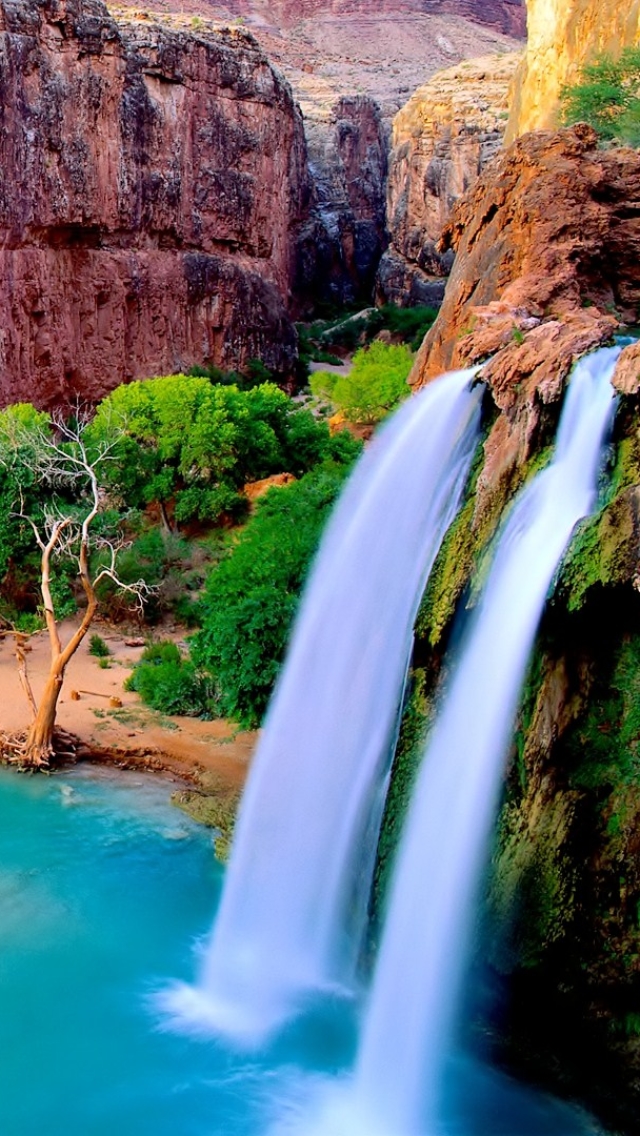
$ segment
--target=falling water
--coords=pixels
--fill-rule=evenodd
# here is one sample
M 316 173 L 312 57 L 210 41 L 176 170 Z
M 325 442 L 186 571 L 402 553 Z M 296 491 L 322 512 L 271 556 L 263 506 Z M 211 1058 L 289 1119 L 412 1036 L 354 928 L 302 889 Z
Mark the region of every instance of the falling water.
M 604 436 L 613 415 L 614 401 L 610 381 L 619 349 L 610 347 L 581 360 L 574 372 L 562 414 L 554 459 L 518 496 L 499 540 L 492 568 L 428 745 L 398 857 L 386 925 L 354 1077 L 338 1117 L 318 1127 L 327 1136 L 437 1136 L 449 1130 L 440 1107 L 444 1071 L 451 1054 L 467 957 L 474 906 L 501 787 L 503 764 L 525 671 L 548 588 L 576 523 L 593 508 Z
M 374 861 L 377 834 L 370 818 L 380 812 L 380 786 L 386 774 L 419 597 L 446 530 L 456 511 L 478 437 L 481 391 L 472 387 L 473 370 L 446 375 L 407 403 L 373 441 L 351 477 L 331 521 L 306 591 L 285 667 L 272 702 L 241 807 L 225 887 L 197 987 L 175 989 L 168 997 L 169 1010 L 185 1025 L 222 1032 L 247 1044 L 257 1044 L 292 1013 L 307 993 L 318 989 L 353 988 Z

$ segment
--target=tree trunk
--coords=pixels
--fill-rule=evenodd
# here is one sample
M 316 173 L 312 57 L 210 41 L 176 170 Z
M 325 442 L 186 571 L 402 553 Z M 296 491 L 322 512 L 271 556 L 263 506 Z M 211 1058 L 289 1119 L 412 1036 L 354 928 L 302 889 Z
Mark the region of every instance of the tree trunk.
M 23 764 L 36 767 L 47 766 L 53 753 L 53 739 L 58 700 L 62 686 L 64 675 L 64 669 L 59 666 L 60 659 L 56 659 L 52 667 L 41 698 L 37 714 L 28 732 L 25 742 L 24 749 Z

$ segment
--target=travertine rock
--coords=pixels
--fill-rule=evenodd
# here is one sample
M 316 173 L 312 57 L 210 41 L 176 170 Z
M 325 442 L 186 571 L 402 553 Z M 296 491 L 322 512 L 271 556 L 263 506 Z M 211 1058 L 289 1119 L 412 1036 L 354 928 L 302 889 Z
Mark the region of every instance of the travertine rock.
M 465 199 L 459 203 L 447 233 L 448 243 L 458 251 L 440 315 L 421 347 L 409 381 L 420 387 L 442 372 L 486 360 L 482 373 L 502 414 L 486 444 L 486 460 L 479 489 L 479 502 L 531 455 L 545 421 L 545 407 L 559 399 L 574 361 L 586 352 L 608 341 L 624 316 L 634 323 L 640 302 L 640 154 L 631 150 L 598 151 L 594 132 L 586 126 L 558 132 L 528 134 L 494 160 Z
M 381 299 L 401 304 L 440 301 L 444 293 L 443 279 L 451 271 L 453 252 L 438 253 L 436 246 L 445 224 L 449 221 L 454 203 L 473 185 L 481 171 L 501 146 L 507 117 L 509 87 L 519 58 L 515 52 L 462 63 L 436 75 L 416 92 L 394 120 L 387 203 L 391 246 L 383 258 L 379 271 L 378 288 Z
M 298 225 L 307 191 L 302 125 L 286 83 L 273 70 L 253 39 L 239 28 L 199 37 L 142 24 L 117 25 L 98 0 L 0 0 L 0 399 L 5 403 L 25 398 L 47 406 L 76 396 L 94 400 L 125 379 L 185 368 L 204 359 L 231 368 L 256 355 L 282 375 L 290 371 L 295 355 L 295 335 L 287 315 Z
M 542 377 L 555 375 L 557 358 L 565 358 L 567 327 L 575 328 L 578 355 L 592 328 L 596 343 L 609 335 L 619 316 L 635 322 L 640 296 L 640 154 L 632 150 L 597 151 L 595 133 L 586 126 L 554 133 L 542 132 L 524 136 L 489 165 L 472 191 L 459 203 L 443 240 L 458 253 L 440 316 L 423 344 L 412 378 L 418 386 L 440 372 L 482 359 L 500 351 L 490 369 L 506 368 L 514 352 Z
M 526 131 L 549 128 L 557 125 L 559 94 L 564 85 L 574 80 L 581 66 L 602 51 L 618 54 L 622 48 L 638 42 L 640 35 L 640 0 L 526 0 L 528 16 L 528 44 L 526 56 L 514 90 L 513 107 L 507 134 L 508 142 Z

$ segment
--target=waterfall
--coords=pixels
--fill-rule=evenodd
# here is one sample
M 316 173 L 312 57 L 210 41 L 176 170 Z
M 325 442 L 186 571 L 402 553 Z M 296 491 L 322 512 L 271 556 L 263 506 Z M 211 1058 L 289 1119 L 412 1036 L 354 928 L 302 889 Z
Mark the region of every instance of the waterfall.
M 502 783 L 504 755 L 508 746 L 523 680 L 546 595 L 575 524 L 593 507 L 604 437 L 613 416 L 614 400 L 610 381 L 620 349 L 610 347 L 585 358 L 577 365 L 565 399 L 553 462 L 518 495 L 500 536 L 487 583 L 469 627 L 427 747 L 397 859 L 387 918 L 353 1078 L 338 1100 L 329 1101 L 324 1118 L 312 1129 L 326 1136 L 434 1136 L 451 1131 L 443 1117 L 441 1097 L 444 1071 L 453 1047 L 477 897 Z
M 164 998 L 165 1006 L 181 1025 L 224 1033 L 245 1044 L 260 1044 L 313 990 L 354 989 L 374 860 L 382 805 L 380 787 L 388 771 L 418 602 L 444 534 L 456 512 L 478 438 L 481 389 L 472 385 L 473 370 L 448 374 L 408 401 L 379 433 L 356 467 L 331 519 L 305 593 L 287 659 L 272 701 L 244 795 L 223 892 L 197 987 L 177 987 Z

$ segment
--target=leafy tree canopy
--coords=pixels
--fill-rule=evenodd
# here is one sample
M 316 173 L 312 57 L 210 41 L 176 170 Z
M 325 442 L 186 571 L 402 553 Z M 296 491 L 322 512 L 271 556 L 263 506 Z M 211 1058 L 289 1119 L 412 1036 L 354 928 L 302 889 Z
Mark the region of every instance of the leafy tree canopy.
M 605 53 L 581 69 L 577 83 L 565 87 L 561 93 L 563 123 L 569 125 L 582 121 L 589 123 L 605 141 L 615 141 L 634 146 L 640 146 L 640 47 L 629 47 L 616 59 Z
M 141 506 L 152 502 L 173 503 L 177 522 L 195 518 L 212 522 L 242 505 L 238 491 L 245 482 L 287 471 L 299 477 L 334 451 L 327 426 L 297 406 L 285 393 L 272 383 L 263 383 L 247 391 L 212 383 L 205 377 L 174 375 L 120 386 L 100 404 L 93 426 L 96 438 L 112 431 L 114 418 L 126 433 L 111 466 L 112 488 L 117 489 L 130 505 Z
M 413 361 L 412 353 L 407 346 L 389 345 L 375 340 L 369 347 L 358 350 L 354 356 L 352 369 L 347 376 L 328 372 L 318 372 L 311 377 L 311 389 L 314 394 L 327 398 L 341 411 L 350 422 L 361 424 L 375 424 L 381 420 L 410 394 L 407 380 Z
M 228 555 L 210 575 L 202 604 L 202 628 L 195 637 L 192 646 L 192 657 L 197 667 L 212 677 L 216 690 L 216 711 L 220 716 L 233 718 L 246 727 L 257 726 L 263 715 L 280 666 L 292 621 L 297 608 L 301 589 L 330 509 L 342 485 L 348 468 L 330 461 L 289 486 L 269 491 Z

